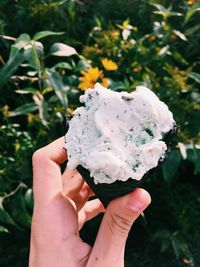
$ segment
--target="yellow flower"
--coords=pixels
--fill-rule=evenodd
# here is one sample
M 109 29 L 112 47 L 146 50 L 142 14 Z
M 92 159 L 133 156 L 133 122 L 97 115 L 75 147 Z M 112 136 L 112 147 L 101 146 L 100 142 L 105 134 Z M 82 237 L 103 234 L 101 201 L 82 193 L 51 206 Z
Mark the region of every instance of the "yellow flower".
M 109 79 L 104 77 L 105 78 L 102 78 L 101 86 L 102 85 L 104 87 L 108 87 L 110 84 L 110 80 Z
M 67 114 L 69 114 L 71 116 L 73 114 L 74 110 L 73 108 L 68 107 L 67 110 Z
M 191 262 L 189 259 L 185 258 L 183 258 L 183 262 L 186 264 L 190 264 Z
M 9 107 L 10 106 L 7 105 L 3 106 L 2 111 L 2 112 L 4 116 L 4 117 L 8 117 L 10 113 L 9 111 Z
M 86 58 L 88 57 L 92 57 L 90 56 L 95 57 L 96 57 L 96 55 L 101 53 L 102 52 L 100 48 L 99 49 L 98 45 L 93 45 L 95 46 L 85 46 L 83 50 L 83 54 Z
M 30 112 L 27 117 L 28 123 L 32 123 L 33 121 L 33 116 Z
M 137 67 L 134 67 L 133 71 L 135 72 L 139 72 L 143 69 L 139 66 L 135 66 Z
M 106 58 L 103 58 L 101 61 L 105 69 L 109 71 L 117 70 L 118 69 L 118 65 L 114 62 L 113 61 Z
M 195 4 L 196 2 L 196 0 L 188 0 L 188 4 L 191 5 Z
M 15 152 L 17 152 L 20 148 L 20 144 L 21 143 L 17 142 L 15 144 Z
M 98 69 L 98 67 L 91 67 L 86 71 L 81 71 L 82 77 L 80 77 L 80 81 L 81 81 L 78 87 L 79 88 L 83 90 L 87 90 L 89 88 L 93 88 L 95 83 L 98 81 L 101 83 L 99 80 L 101 80 L 103 86 L 103 83 L 106 84 L 108 84 L 108 82 L 106 83 L 106 78 L 103 77 L 103 71 Z
M 111 34 L 112 38 L 117 39 L 118 38 L 120 34 L 119 31 L 115 31 L 117 30 L 111 32 Z

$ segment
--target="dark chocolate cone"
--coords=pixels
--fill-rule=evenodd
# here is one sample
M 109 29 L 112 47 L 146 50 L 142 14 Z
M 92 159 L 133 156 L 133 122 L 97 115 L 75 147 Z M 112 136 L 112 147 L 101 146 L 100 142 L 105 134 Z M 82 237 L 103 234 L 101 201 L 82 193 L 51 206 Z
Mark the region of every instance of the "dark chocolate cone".
M 81 166 L 78 166 L 77 169 L 78 171 L 86 182 L 88 184 L 95 194 L 100 200 L 106 209 L 111 200 L 120 197 L 129 193 L 139 186 L 142 182 L 143 181 L 145 176 L 139 181 L 130 178 L 126 181 L 117 181 L 113 183 L 109 184 L 105 183 L 101 183 L 95 184 L 93 179 L 90 175 L 89 171 Z

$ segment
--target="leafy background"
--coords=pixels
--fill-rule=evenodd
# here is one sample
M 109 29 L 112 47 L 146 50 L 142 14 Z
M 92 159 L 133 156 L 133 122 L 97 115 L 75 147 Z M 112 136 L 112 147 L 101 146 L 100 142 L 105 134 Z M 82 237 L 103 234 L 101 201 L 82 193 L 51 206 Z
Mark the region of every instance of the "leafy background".
M 92 85 L 97 81 L 106 84 L 115 91 L 133 91 L 137 85 L 144 84 L 153 90 L 172 110 L 178 125 L 178 134 L 166 161 L 143 185 L 152 194 L 152 204 L 141 218 L 136 222 L 129 236 L 126 249 L 125 266 L 151 267 L 156 266 L 165 267 L 200 266 L 200 176 L 200 134 L 200 62 L 200 2 L 193 0 L 168 1 L 164 0 L 155 1 L 137 0 L 102 0 L 98 1 L 86 0 L 57 0 L 19 0 L 0 0 L 0 94 L 0 139 L 1 143 L 0 150 L 0 266 L 28 267 L 29 242 L 31 218 L 33 207 L 31 158 L 33 151 L 65 133 L 63 122 L 64 115 L 70 116 L 79 103 L 79 98 L 88 84 Z M 101 219 L 101 216 L 86 224 L 81 234 L 84 239 L 92 245 Z

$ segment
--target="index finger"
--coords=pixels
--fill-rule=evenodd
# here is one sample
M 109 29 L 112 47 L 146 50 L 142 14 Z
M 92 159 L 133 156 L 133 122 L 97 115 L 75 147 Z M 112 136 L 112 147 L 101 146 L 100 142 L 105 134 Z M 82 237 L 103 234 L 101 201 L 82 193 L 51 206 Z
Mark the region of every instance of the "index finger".
M 34 199 L 35 205 L 39 204 L 40 205 L 45 205 L 57 195 L 62 192 L 62 177 L 61 173 L 60 166 L 67 158 L 67 152 L 63 149 L 64 143 L 64 136 L 43 147 L 36 151 L 33 155 L 33 183 Z

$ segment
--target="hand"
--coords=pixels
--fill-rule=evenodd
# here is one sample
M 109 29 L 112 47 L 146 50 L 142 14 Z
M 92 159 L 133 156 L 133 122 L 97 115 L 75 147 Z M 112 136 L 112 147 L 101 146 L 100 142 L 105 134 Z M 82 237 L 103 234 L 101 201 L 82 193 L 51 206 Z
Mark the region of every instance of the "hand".
M 95 242 L 92 248 L 80 239 L 79 234 L 80 229 L 86 221 L 92 218 L 101 212 L 104 212 L 104 207 L 98 199 L 87 201 L 93 193 L 77 171 L 70 171 L 67 167 L 62 175 L 61 173 L 60 166 L 67 158 L 67 152 L 63 149 L 64 143 L 64 138 L 62 137 L 34 153 L 33 158 L 33 178 L 34 208 L 31 231 L 31 242 L 29 263 L 29 267 L 113 267 L 124 267 L 124 253 L 126 240 L 130 229 L 133 223 L 137 218 L 149 204 L 151 200 L 149 195 L 144 189 L 137 189 L 133 192 L 123 197 L 113 200 L 108 206 L 106 210 Z

